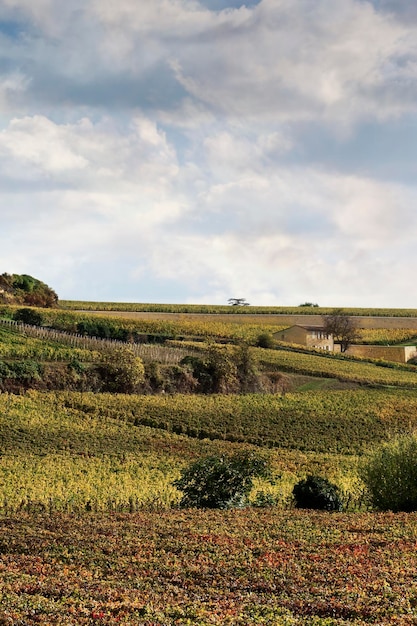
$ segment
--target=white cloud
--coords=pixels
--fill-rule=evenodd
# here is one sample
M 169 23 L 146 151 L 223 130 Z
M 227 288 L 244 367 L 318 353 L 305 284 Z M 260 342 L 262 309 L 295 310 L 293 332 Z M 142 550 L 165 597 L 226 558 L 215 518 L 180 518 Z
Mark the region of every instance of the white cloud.
M 0 16 L 3 15 L 7 17 L 18 18 L 22 15 L 27 23 L 22 28 L 24 33 L 29 25 L 33 25 L 37 29 L 44 34 L 53 39 L 61 38 L 67 30 L 72 15 L 78 13 L 78 20 L 81 15 L 80 9 L 84 6 L 80 0 L 73 0 L 69 3 L 63 3 L 56 0 L 16 0 L 2 0 L 0 7 Z
M 378 14 L 369 4 L 351 0 L 341 0 L 337 3 L 327 0 L 282 0 L 263 0 L 258 6 L 245 12 L 233 11 L 218 17 L 218 24 L 207 26 L 206 37 L 192 47 L 185 43 L 177 49 L 177 59 L 174 66 L 178 79 L 189 93 L 226 115 L 249 118 L 262 116 L 270 120 L 325 119 L 349 122 L 365 116 L 375 115 L 381 118 L 407 110 L 414 110 L 414 101 L 395 94 L 400 84 L 407 80 L 407 71 L 398 66 L 397 59 L 409 54 L 416 55 L 415 32 L 386 15 Z M 395 66 L 397 84 L 391 98 L 381 102 L 378 93 L 382 89 L 391 85 L 389 68 Z
M 242 176 L 244 172 L 265 171 L 270 165 L 273 158 L 286 152 L 292 147 L 292 142 L 285 134 L 277 131 L 269 133 L 254 134 L 250 137 L 246 137 L 240 128 L 236 131 L 223 130 L 213 135 L 204 137 L 203 150 L 212 174 L 224 180 L 237 175 Z
M 90 0 L 63 4 L 55 0 L 4 0 L 0 16 L 16 19 L 22 30 L 1 40 L 7 69 L 0 84 L 3 119 L 0 123 L 0 217 L 3 223 L 0 262 L 9 264 L 3 271 L 47 272 L 64 285 L 75 285 L 74 274 L 93 275 L 110 291 L 101 297 L 109 299 L 116 283 L 105 285 L 107 273 L 126 285 L 170 281 L 181 286 L 188 300 L 246 298 L 254 304 L 290 303 L 321 300 L 321 304 L 360 304 L 374 292 L 380 303 L 399 302 L 413 280 L 417 191 L 414 182 L 372 179 L 372 173 L 325 166 L 303 149 L 309 130 L 323 128 L 344 147 L 368 118 L 377 121 L 382 133 L 386 119 L 416 116 L 417 27 L 360 0 L 263 0 L 256 6 L 213 12 L 194 0 L 155 0 L 151 2 Z M 391 280 L 391 296 L 385 295 Z
M 118 127 L 110 118 L 94 123 L 86 117 L 73 124 L 57 124 L 43 116 L 13 120 L 0 135 L 0 172 L 5 183 L 0 198 L 1 213 L 9 234 L 2 250 L 14 259 L 14 249 L 31 250 L 31 258 L 42 268 L 53 258 L 55 268 L 71 267 L 71 259 L 77 259 L 73 269 L 114 259 L 128 263 L 133 275 L 180 282 L 197 299 L 208 292 L 226 299 L 237 292 L 255 303 L 273 294 L 287 304 L 293 303 L 294 293 L 303 301 L 320 292 L 330 305 L 330 294 L 339 294 L 350 281 L 349 300 L 366 297 L 364 276 L 372 277 L 374 287 L 382 289 L 385 283 L 378 277 L 378 271 L 389 268 L 398 251 L 411 250 L 414 246 L 417 218 L 412 209 L 417 199 L 417 191 L 398 184 L 378 182 L 364 177 L 331 173 L 309 166 L 284 166 L 269 159 L 271 146 L 285 144 L 280 137 L 262 136 L 254 143 L 225 131 L 205 140 L 205 159 L 191 166 L 178 164 L 174 147 L 154 122 L 138 114 L 127 127 Z M 29 195 L 22 186 L 12 187 L 13 180 L 32 184 Z
M 0 79 L 0 108 L 3 115 L 11 114 L 14 110 L 16 100 L 20 100 L 24 94 L 30 83 L 29 79 L 25 74 L 18 70 L 4 74 Z
M 84 169 L 87 165 L 87 160 L 70 147 L 71 138 L 67 128 L 60 128 L 44 117 L 36 116 L 32 118 L 16 119 L 12 120 L 7 129 L 2 131 L 0 138 L 0 147 L 5 163 L 9 166 L 13 161 L 19 165 L 17 174 L 21 176 L 28 169 L 20 167 L 25 164 L 29 170 L 34 169 L 40 172 L 44 172 L 50 175 L 63 171 Z
M 147 79 L 162 67 L 168 72 L 169 68 L 189 97 L 188 112 L 196 114 L 201 107 L 219 116 L 271 123 L 320 120 L 348 127 L 357 121 L 371 116 L 382 119 L 415 110 L 416 90 L 410 82 L 416 78 L 417 43 L 415 23 L 406 24 L 389 13 L 378 11 L 368 2 L 357 0 L 263 0 L 257 6 L 213 12 L 192 0 L 155 0 L 151 2 L 96 0 L 70 3 L 62 16 L 62 4 L 56 0 L 45 0 L 35 3 L 24 0 L 8 0 L 2 10 L 18 10 L 32 20 L 44 38 L 27 36 L 21 43 L 24 64 L 32 66 L 35 92 L 43 71 L 47 68 L 68 88 L 74 83 L 74 95 L 82 87 L 79 97 L 97 98 L 97 80 L 114 82 L 117 76 L 124 77 L 127 84 L 118 86 L 120 103 L 129 103 L 134 81 Z M 152 86 L 160 95 L 165 87 L 166 78 Z M 42 97 L 53 98 L 55 84 L 51 83 Z M 171 107 L 165 102 L 168 114 Z
M 177 175 L 178 168 L 175 151 L 167 142 L 164 133 L 158 129 L 152 121 L 138 114 L 131 122 L 127 130 L 121 130 L 111 119 L 104 119 L 95 124 L 88 118 L 84 118 L 73 124 L 58 124 L 43 116 L 14 118 L 0 134 L 0 172 L 13 179 L 22 180 L 32 180 L 47 179 L 53 187 L 59 187 L 63 185 L 88 187 L 99 184 L 100 188 L 112 186 L 124 186 L 127 182 L 148 186 L 148 180 L 152 189 L 157 182 L 161 186 Z

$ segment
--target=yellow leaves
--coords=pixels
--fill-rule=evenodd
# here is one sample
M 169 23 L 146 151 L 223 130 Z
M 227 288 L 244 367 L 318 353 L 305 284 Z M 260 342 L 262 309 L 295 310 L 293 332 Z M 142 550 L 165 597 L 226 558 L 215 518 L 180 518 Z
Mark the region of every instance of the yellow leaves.
M 75 359 L 81 361 L 92 361 L 96 360 L 98 355 L 96 352 L 85 349 L 66 346 L 54 341 L 23 335 L 12 329 L 0 326 L 0 359 L 33 359 L 41 361 L 70 361 Z
M 384 367 L 371 363 L 354 361 L 347 358 L 336 358 L 331 356 L 319 355 L 283 350 L 262 350 L 259 354 L 260 361 L 265 369 L 274 369 L 316 376 L 324 376 L 344 381 L 349 381 L 369 385 L 393 385 L 401 387 L 417 388 L 417 371 Z
M 262 394 L 198 396 L 190 395 L 137 396 L 67 392 L 49 393 L 30 391 L 24 396 L 0 395 L 0 506 L 10 511 L 43 505 L 44 509 L 80 510 L 87 508 L 135 511 L 142 506 L 164 509 L 179 501 L 179 494 L 171 485 L 184 464 L 199 457 L 231 451 L 254 442 L 277 447 L 268 451 L 279 481 L 267 490 L 286 507 L 295 482 L 309 473 L 324 475 L 341 487 L 353 503 L 361 498 L 361 486 L 354 477 L 355 456 L 373 443 L 416 422 L 417 400 L 412 392 L 386 392 L 374 390 L 350 390 L 343 392 L 292 393 L 284 397 Z M 250 498 L 255 501 L 257 491 L 266 491 L 266 485 L 258 483 Z M 245 443 L 237 445 L 226 440 L 238 438 Z M 193 436 L 174 435 L 179 431 Z
M 380 328 L 358 329 L 357 333 L 359 337 L 360 343 L 393 345 L 400 343 L 408 342 L 412 343 L 417 342 L 417 330 L 412 328 L 408 329 L 400 328 L 386 328 L 388 329 Z

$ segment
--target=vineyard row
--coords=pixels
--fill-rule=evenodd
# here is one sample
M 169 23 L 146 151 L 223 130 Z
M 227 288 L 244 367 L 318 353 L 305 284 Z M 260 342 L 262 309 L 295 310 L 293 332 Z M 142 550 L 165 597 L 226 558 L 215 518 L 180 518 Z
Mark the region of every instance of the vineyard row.
M 100 352 L 128 346 L 136 356 L 145 361 L 156 361 L 166 364 L 178 364 L 184 357 L 192 352 L 192 348 L 184 349 L 176 347 L 165 347 L 160 345 L 133 343 L 127 343 L 119 340 L 90 337 L 57 330 L 45 327 L 39 327 L 21 323 L 10 319 L 0 319 L 0 324 L 14 329 L 24 336 L 34 338 L 41 340 L 54 341 L 78 349 Z

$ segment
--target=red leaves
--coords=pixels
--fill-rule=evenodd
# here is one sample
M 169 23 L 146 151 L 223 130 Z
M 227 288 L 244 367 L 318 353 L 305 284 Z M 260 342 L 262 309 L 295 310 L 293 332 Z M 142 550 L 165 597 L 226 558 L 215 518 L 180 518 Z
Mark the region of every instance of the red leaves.
M 94 609 L 91 613 L 91 618 L 94 620 L 101 620 L 105 618 L 106 616 L 105 612 L 103 611 L 94 611 Z
M 283 615 L 307 626 L 314 619 L 408 625 L 417 617 L 417 606 L 414 581 L 417 568 L 416 532 L 417 515 L 363 514 L 335 515 L 317 512 L 246 509 L 241 511 L 176 511 L 127 515 L 71 517 L 65 516 L 17 518 L 0 522 L 2 546 L 0 577 L 2 596 L 0 624 L 14 623 L 64 625 L 110 624 L 122 623 L 134 625 L 238 624 L 248 626 L 278 623 Z

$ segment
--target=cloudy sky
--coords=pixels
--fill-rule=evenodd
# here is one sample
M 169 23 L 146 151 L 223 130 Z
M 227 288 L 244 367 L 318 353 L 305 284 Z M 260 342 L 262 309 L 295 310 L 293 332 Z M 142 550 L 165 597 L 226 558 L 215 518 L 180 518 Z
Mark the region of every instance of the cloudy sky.
M 297 305 L 309 300 L 324 306 L 373 306 L 416 307 L 415 280 L 417 261 L 417 7 L 415 0 L 245 0 L 129 0 L 0 0 L 0 272 L 33 274 L 54 288 L 62 299 L 159 302 L 227 303 L 229 297 L 244 297 L 253 305 Z

